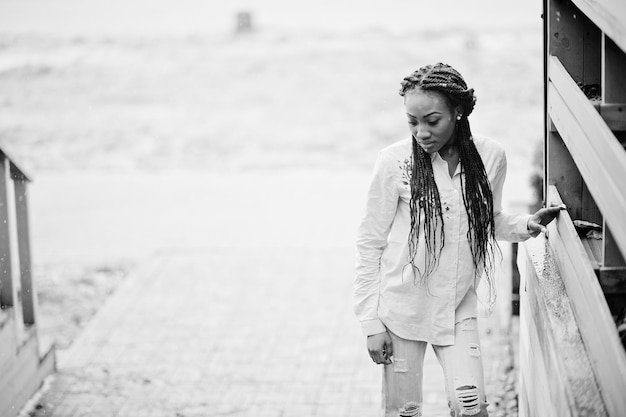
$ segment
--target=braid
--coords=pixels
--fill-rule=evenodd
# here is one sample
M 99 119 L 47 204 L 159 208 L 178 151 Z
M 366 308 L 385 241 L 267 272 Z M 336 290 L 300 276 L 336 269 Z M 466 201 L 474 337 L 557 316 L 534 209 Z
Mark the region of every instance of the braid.
M 468 118 L 474 108 L 476 100 L 473 89 L 468 88 L 461 74 L 449 65 L 439 64 L 424 66 L 403 79 L 399 93 L 402 96 L 414 89 L 440 92 L 452 108 L 461 106 L 463 110 L 461 119 L 457 124 L 456 134 L 460 161 L 463 175 L 461 176 L 463 201 L 467 213 L 469 227 L 467 235 L 476 272 L 485 267 L 490 290 L 490 302 L 493 298 L 494 290 L 492 276 L 493 272 L 494 250 L 497 246 L 493 213 L 493 196 L 483 162 L 473 141 Z M 430 275 L 437 267 L 444 241 L 443 219 L 439 194 L 434 178 L 431 162 L 429 155 L 417 145 L 417 141 L 413 137 L 412 144 L 412 157 L 411 198 L 410 205 L 411 227 L 409 235 L 409 263 L 415 271 L 419 272 L 422 281 L 426 281 Z M 422 224 L 422 215 L 427 253 L 425 271 L 419 271 L 415 264 L 416 248 Z M 438 243 L 437 234 L 441 236 Z
M 411 217 L 411 227 L 409 239 L 409 263 L 423 280 L 435 270 L 438 264 L 439 256 L 443 248 L 445 237 L 443 231 L 443 220 L 440 197 L 435 181 L 430 156 L 413 141 L 412 170 L 411 180 L 411 198 L 409 202 Z M 424 227 L 426 250 L 434 256 L 426 258 L 425 270 L 421 272 L 415 264 L 415 259 L 417 252 L 417 244 L 422 222 Z M 437 227 L 441 230 L 439 244 L 437 244 Z

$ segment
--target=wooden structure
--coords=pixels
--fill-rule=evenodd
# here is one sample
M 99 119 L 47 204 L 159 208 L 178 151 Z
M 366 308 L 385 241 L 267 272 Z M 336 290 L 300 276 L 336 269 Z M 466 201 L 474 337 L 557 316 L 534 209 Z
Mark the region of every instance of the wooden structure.
M 617 328 L 626 322 L 626 160 L 626 0 L 544 0 L 545 80 L 546 125 L 544 172 L 544 196 L 546 202 L 565 203 L 568 208 L 548 228 L 550 237 L 533 239 L 519 246 L 518 261 L 521 277 L 520 294 L 520 416 L 626 416 L 626 354 Z
M 41 354 L 36 328 L 36 313 L 37 299 L 31 272 L 27 196 L 27 186 L 29 179 L 19 167 L 0 148 L 0 337 L 0 416 L 7 417 L 15 416 L 40 386 L 45 377 L 55 370 L 55 358 L 53 348 Z

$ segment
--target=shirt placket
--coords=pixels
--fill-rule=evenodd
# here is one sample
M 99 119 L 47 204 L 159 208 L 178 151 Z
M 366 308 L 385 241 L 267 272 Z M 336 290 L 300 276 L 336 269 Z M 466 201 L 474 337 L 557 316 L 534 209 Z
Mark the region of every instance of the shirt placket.
M 445 279 L 446 297 L 445 317 L 440 318 L 447 324 L 445 327 L 451 329 L 452 334 L 454 329 L 457 289 L 457 280 L 459 264 L 459 252 L 460 212 L 459 213 L 462 198 L 455 181 L 460 181 L 457 177 L 459 168 L 452 179 L 449 174 L 447 162 L 436 155 L 433 165 L 437 167 L 437 182 L 440 194 L 442 207 L 442 213 L 444 221 L 445 241 L 440 267 L 444 268 L 441 272 L 441 277 Z

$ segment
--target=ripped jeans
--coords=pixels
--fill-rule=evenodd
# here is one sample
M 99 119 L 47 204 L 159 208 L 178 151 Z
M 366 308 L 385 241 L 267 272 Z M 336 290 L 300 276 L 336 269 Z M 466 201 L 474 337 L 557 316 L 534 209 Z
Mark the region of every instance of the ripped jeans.
M 432 346 L 444 371 L 450 416 L 488 416 L 484 384 L 484 378 L 476 318 L 469 318 L 455 325 L 455 344 L 450 346 Z M 415 341 L 400 338 L 389 331 L 392 340 L 393 352 L 393 363 L 384 366 L 383 400 L 384 417 L 422 417 L 421 410 L 423 399 L 422 387 L 423 381 L 423 365 L 427 342 Z

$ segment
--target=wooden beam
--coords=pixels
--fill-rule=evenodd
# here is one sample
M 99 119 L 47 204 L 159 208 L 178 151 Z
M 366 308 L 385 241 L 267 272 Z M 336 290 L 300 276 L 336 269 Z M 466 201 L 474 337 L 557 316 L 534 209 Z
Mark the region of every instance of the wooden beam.
M 577 15 L 580 14 L 575 6 L 569 1 L 557 0 L 549 0 L 550 7 L 548 13 L 548 54 L 557 56 L 576 82 L 585 83 L 584 76 L 584 62 L 583 58 L 584 36 L 583 19 L 577 19 Z
M 604 294 L 622 294 L 626 295 L 626 268 L 622 267 L 602 267 L 597 270 L 598 279 L 602 288 Z
M 603 39 L 603 55 L 602 59 L 603 65 L 603 82 L 602 101 L 604 105 L 618 103 L 622 103 L 626 102 L 626 84 L 624 81 L 624 75 L 626 72 L 626 54 L 618 48 L 616 44 L 610 39 L 605 36 Z M 626 229 L 621 228 L 620 224 L 613 223 L 611 219 L 605 219 L 604 224 L 604 235 L 603 262 L 604 266 L 626 266 L 626 261 L 624 258 L 625 251 L 620 247 L 616 237 L 619 239 L 619 235 L 626 235 Z M 618 116 L 622 107 L 617 106 Z M 622 120 L 626 121 L 626 116 L 621 115 Z M 616 130 L 612 125 L 609 129 Z M 626 207 L 621 208 L 626 212 Z M 624 177 L 620 179 L 624 182 Z
M 14 188 L 16 211 L 16 216 L 18 255 L 19 260 L 22 302 L 24 324 L 29 325 L 35 324 L 36 316 L 37 297 L 33 280 L 31 265 L 30 238 L 28 215 L 27 186 L 27 182 L 24 178 L 14 179 Z
M 53 348 L 40 358 L 39 349 L 36 337 L 33 337 L 33 332 L 28 332 L 26 340 L 19 349 L 13 360 L 0 376 L 0 415 L 8 417 L 16 416 L 28 400 L 40 387 L 45 377 L 52 373 L 56 367 L 55 352 Z
M 626 176 L 626 152 L 614 135 L 556 58 L 552 57 L 550 61 L 550 82 L 548 86 L 548 111 L 565 144 L 605 219 L 614 230 L 626 230 L 626 184 L 623 180 Z M 626 233 L 619 233 L 615 238 L 622 253 L 626 253 Z
M 608 104 L 594 103 L 594 107 L 599 113 L 609 129 L 612 131 L 626 131 L 626 103 L 612 103 Z M 626 71 L 626 66 L 624 66 L 624 71 Z
M 6 150 L 0 148 L 0 154 L 10 161 L 10 172 L 13 177 L 19 177 L 28 181 L 32 181 L 32 178 L 22 167 L 18 166 L 15 162 L 16 159 L 11 156 Z
M 9 168 L 10 161 L 6 158 L 4 154 L 0 154 L 0 307 L 4 308 L 13 306 L 15 301 L 13 295 L 13 280 L 12 275 L 11 252 L 10 226 L 11 220 L 9 216 L 9 210 L 8 206 L 9 202 L 8 194 Z
M 583 219 L 585 210 L 583 206 L 583 181 L 577 166 L 571 156 L 557 131 L 548 133 L 547 149 L 548 153 L 547 158 L 546 174 L 545 175 L 548 180 L 548 187 L 551 185 L 556 186 L 561 194 L 563 202 L 565 203 L 573 216 L 578 219 Z M 544 194 L 547 199 L 547 187 Z M 551 203 L 546 200 L 546 205 Z
M 577 323 L 607 408 L 610 416 L 619 416 L 626 408 L 626 398 L 623 394 L 626 390 L 626 354 L 619 338 L 611 313 L 608 308 L 604 295 L 590 262 L 574 227 L 572 220 L 566 211 L 562 211 L 557 219 L 548 225 L 549 235 L 549 246 L 554 252 L 556 261 L 576 318 Z M 549 199 L 558 203 L 561 199 L 555 187 L 549 187 Z
M 626 3 L 622 0 L 606 0 L 602 1 L 594 0 L 573 0 L 573 3 L 588 17 L 625 52 L 626 50 Z
M 540 238 L 524 242 L 518 258 L 518 265 L 525 264 L 522 274 L 524 281 L 524 290 L 521 294 L 522 309 L 520 331 L 520 343 L 524 342 L 526 349 L 524 360 L 520 359 L 521 371 L 524 376 L 523 380 L 530 382 L 522 388 L 533 398 L 528 398 L 526 402 L 535 412 L 526 416 L 561 415 L 583 415 L 608 416 L 606 411 L 589 357 L 577 326 L 571 304 L 558 268 L 555 264 L 551 248 L 545 243 L 544 239 Z M 542 381 L 542 385 L 535 382 Z

